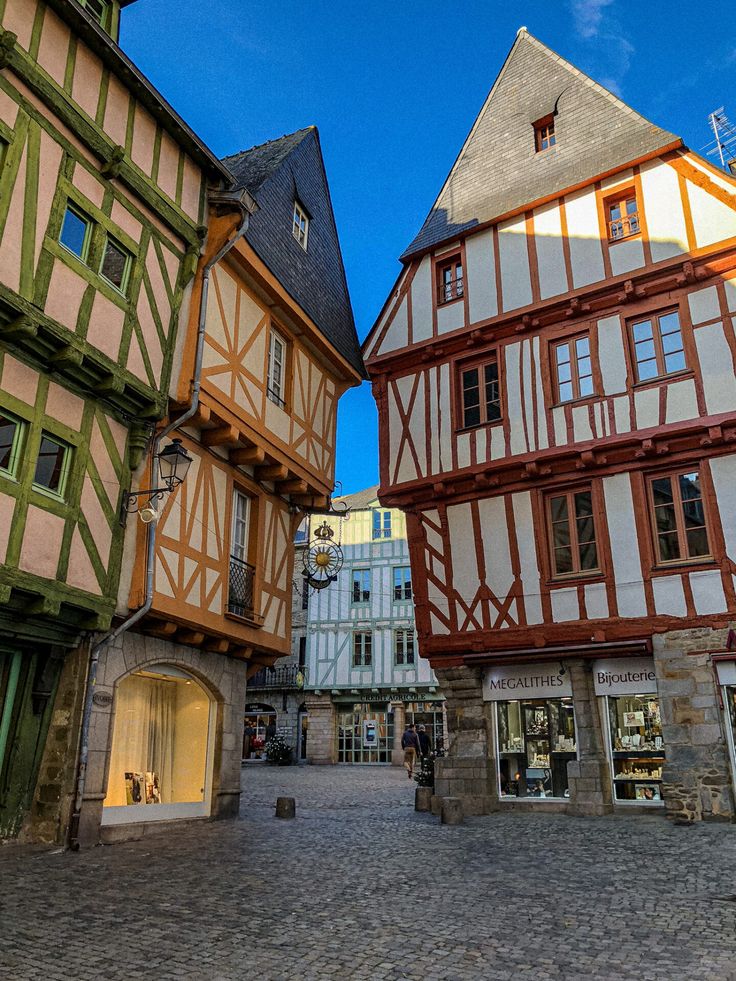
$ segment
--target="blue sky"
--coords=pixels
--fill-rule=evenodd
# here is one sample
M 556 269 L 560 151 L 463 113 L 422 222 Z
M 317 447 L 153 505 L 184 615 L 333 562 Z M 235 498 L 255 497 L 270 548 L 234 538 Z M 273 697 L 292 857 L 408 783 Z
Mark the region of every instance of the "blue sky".
M 397 257 L 415 235 L 442 184 L 521 25 L 583 71 L 604 84 L 655 123 L 682 136 L 688 146 L 698 151 L 708 142 L 707 113 L 723 105 L 736 120 L 736 37 L 725 0 L 536 0 L 521 3 L 513 0 L 364 0 L 360 3 L 349 0 L 143 0 L 124 10 L 121 45 L 207 144 L 221 157 L 314 123 L 319 129 L 360 339 L 368 333 L 398 272 Z M 376 411 L 368 384 L 343 396 L 339 411 L 337 477 L 349 493 L 378 482 Z

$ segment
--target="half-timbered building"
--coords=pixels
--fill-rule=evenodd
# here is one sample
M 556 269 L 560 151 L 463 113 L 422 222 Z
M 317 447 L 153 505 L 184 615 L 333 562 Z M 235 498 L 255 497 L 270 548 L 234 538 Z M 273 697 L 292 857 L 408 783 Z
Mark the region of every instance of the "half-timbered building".
M 132 0 L 4 0 L 0 5 L 0 538 L 0 837 L 17 833 L 32 801 L 32 820 L 47 838 L 60 834 L 59 808 L 67 760 L 74 756 L 87 650 L 79 641 L 110 626 L 119 586 L 124 534 L 119 515 L 122 491 L 131 487 L 155 422 L 166 416 L 179 317 L 185 309 L 200 250 L 207 184 L 218 186 L 229 180 L 228 172 L 119 49 L 116 42 L 120 12 Z M 70 680 L 52 711 L 63 664 L 70 664 Z M 50 722 L 50 746 L 34 800 L 34 790 Z
M 330 517 L 345 560 L 335 583 L 309 597 L 306 637 L 306 680 L 304 706 L 307 730 L 306 757 L 310 763 L 359 763 L 403 765 L 402 737 L 406 723 L 424 725 L 434 747 L 444 742 L 444 720 L 442 695 L 430 666 L 419 654 L 415 633 L 412 574 L 408 551 L 404 514 L 399 509 L 381 507 L 375 486 L 335 500 L 336 511 L 347 509 L 344 517 Z
M 158 516 L 146 526 L 137 522 L 138 543 L 126 607 L 146 612 L 142 620 L 100 653 L 96 690 L 108 703 L 94 706 L 81 823 L 81 840 L 110 840 L 142 833 L 161 820 L 232 816 L 238 814 L 247 678 L 290 652 L 294 535 L 306 509 L 326 509 L 334 483 L 337 406 L 341 393 L 362 380 L 363 369 L 317 129 L 312 126 L 223 160 L 234 180 L 225 195 L 212 194 L 206 247 L 195 282 L 171 400 L 171 419 L 192 462 L 183 485 L 155 506 Z
M 736 452 L 736 182 L 554 53 L 522 29 L 423 227 L 402 257 L 402 271 L 364 347 L 379 411 L 381 502 L 406 512 L 420 648 L 432 665 L 448 700 L 451 757 L 439 767 L 438 793 L 462 795 L 469 810 L 545 806 L 598 814 L 614 807 L 662 806 L 680 820 L 733 816 L 733 728 L 736 673 L 727 630 L 736 616 Z

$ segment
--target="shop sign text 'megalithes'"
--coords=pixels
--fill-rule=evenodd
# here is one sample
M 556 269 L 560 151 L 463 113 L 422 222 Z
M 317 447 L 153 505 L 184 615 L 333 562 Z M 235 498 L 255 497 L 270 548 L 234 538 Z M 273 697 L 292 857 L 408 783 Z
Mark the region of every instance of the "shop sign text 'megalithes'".
M 544 664 L 512 665 L 489 667 L 485 672 L 483 684 L 483 698 L 490 701 L 517 700 L 528 698 L 572 697 L 572 687 L 569 673 L 556 661 Z

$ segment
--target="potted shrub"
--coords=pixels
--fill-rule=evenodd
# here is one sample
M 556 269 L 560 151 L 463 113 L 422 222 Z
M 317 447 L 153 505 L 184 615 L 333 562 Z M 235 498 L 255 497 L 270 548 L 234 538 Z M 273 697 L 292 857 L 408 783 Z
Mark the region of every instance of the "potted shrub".
M 279 765 L 289 765 L 291 761 L 292 749 L 281 736 L 277 734 L 271 737 L 265 744 L 265 751 L 268 762 Z

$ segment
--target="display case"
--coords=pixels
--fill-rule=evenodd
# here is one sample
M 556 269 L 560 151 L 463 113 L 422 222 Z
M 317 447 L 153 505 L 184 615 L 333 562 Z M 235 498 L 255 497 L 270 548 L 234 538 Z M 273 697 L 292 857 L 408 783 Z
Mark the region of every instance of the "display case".
M 574 718 L 572 699 L 550 699 L 497 702 L 499 786 L 502 796 L 541 798 L 563 798 L 568 796 L 567 763 L 576 757 Z
M 609 716 L 614 798 L 617 802 L 662 802 L 661 783 L 665 754 L 658 697 L 650 694 L 611 697 L 607 699 Z

